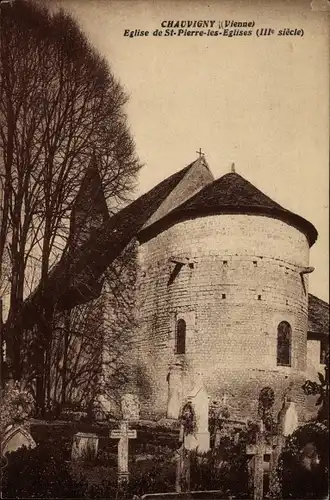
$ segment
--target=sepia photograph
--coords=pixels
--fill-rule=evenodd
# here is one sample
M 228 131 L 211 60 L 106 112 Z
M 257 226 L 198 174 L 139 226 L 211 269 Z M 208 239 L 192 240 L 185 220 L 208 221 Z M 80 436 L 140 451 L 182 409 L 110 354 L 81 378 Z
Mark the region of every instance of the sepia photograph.
M 329 210 L 330 0 L 209 0 L 0 0 L 0 499 L 237 500 L 327 499 L 329 494 Z

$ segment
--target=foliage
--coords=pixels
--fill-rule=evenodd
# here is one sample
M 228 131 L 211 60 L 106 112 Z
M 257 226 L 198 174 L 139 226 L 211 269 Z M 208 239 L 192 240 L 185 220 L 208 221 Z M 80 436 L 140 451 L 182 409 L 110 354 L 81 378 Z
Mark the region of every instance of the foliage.
M 328 421 L 329 417 L 329 351 L 327 351 L 325 358 L 325 375 L 319 372 L 318 375 L 319 382 L 307 380 L 302 387 L 306 395 L 319 395 L 315 405 L 320 406 L 317 416 L 317 419 L 321 422 Z
M 232 496 L 242 498 L 247 498 L 247 461 L 245 451 L 245 439 L 235 443 L 232 437 L 222 442 L 221 446 L 203 455 L 191 452 L 190 456 L 191 472 L 190 490 L 205 490 L 216 489 L 222 491 L 224 498 Z M 176 453 L 169 449 L 154 449 L 142 460 L 134 461 L 131 456 L 130 465 L 130 484 L 118 491 L 115 476 L 103 481 L 98 484 L 92 482 L 89 488 L 89 498 L 116 498 L 133 500 L 135 494 L 139 497 L 146 493 L 175 492 L 176 464 Z
M 259 396 L 258 414 L 264 424 L 266 431 L 272 432 L 275 426 L 275 425 L 272 413 L 272 408 L 274 404 L 275 399 L 274 390 L 270 387 L 265 387 L 261 389 Z
M 143 494 L 150 493 L 157 493 L 174 491 L 175 487 L 175 464 L 169 459 L 165 460 L 161 460 L 154 459 L 152 464 L 145 468 L 140 467 L 139 469 L 131 470 L 129 484 L 123 486 L 118 488 L 116 475 L 110 479 L 103 480 L 100 484 L 92 483 L 88 489 L 88 498 L 108 498 L 122 500 L 132 500 L 132 498 L 140 498 Z
M 191 403 L 189 402 L 188 402 L 184 404 L 182 408 L 179 416 L 179 420 L 183 427 L 184 433 L 186 435 L 194 434 L 196 431 L 197 424 L 196 419 L 196 415 L 193 407 Z
M 279 461 L 278 472 L 279 479 L 282 485 L 282 493 L 284 498 L 317 499 L 326 498 L 328 491 L 328 481 L 329 459 L 328 455 L 329 445 L 329 432 L 327 426 L 321 423 L 309 423 L 300 427 L 287 439 L 286 444 Z
M 217 430 L 221 430 L 225 421 L 229 419 L 230 415 L 230 411 L 228 407 L 220 403 L 213 401 L 209 408 L 209 430 L 213 439 Z
M 201 456 L 193 453 L 191 459 L 191 490 L 200 490 L 213 489 L 223 491 L 224 497 L 233 495 L 242 498 L 246 497 L 248 493 L 248 478 L 246 448 L 246 436 L 242 435 L 240 439 L 235 441 L 234 435 L 223 437 L 221 443 L 218 447 L 214 448 L 207 453 Z
M 33 399 L 29 392 L 20 390 L 18 384 L 8 384 L 2 391 L 2 396 L 0 418 L 0 435 L 2 435 L 8 425 L 23 422 L 30 416 L 34 408 Z
M 39 446 L 32 450 L 22 448 L 7 455 L 8 459 L 8 466 L 3 470 L 2 485 L 2 492 L 3 498 L 85 498 L 86 485 L 83 481 L 77 482 L 71 476 L 69 464 L 63 460 L 60 450 L 56 449 L 50 450 L 49 446 Z
M 133 451 L 133 442 L 129 458 L 130 484 L 118 490 L 117 481 L 117 454 L 115 441 L 100 440 L 100 448 L 97 459 L 91 462 L 73 467 L 69 465 L 70 448 L 72 443 L 72 433 L 77 432 L 83 424 L 75 423 L 69 433 L 68 425 L 58 426 L 50 426 L 50 429 L 43 428 L 43 435 L 39 429 L 38 447 L 33 450 L 21 450 L 9 455 L 9 464 L 5 470 L 3 489 L 4 497 L 29 498 L 111 498 L 121 500 L 131 500 L 146 493 L 169 492 L 175 490 L 176 465 L 177 451 L 165 444 L 160 446 L 157 438 L 152 445 L 148 441 Z M 246 429 L 238 436 L 233 434 L 222 438 L 220 446 L 203 455 L 191 452 L 191 490 L 217 489 L 223 491 L 223 497 L 245 498 L 247 494 L 247 457 L 245 452 L 249 434 Z M 96 430 L 85 424 L 84 430 Z M 104 430 L 104 436 L 108 435 L 108 431 Z M 96 431 L 100 435 L 100 428 Z

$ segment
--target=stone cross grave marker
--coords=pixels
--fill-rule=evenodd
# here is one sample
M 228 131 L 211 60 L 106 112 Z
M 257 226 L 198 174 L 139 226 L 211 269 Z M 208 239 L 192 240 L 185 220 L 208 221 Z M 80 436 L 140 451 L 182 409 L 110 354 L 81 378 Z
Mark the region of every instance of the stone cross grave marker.
M 257 433 L 256 440 L 256 444 L 247 445 L 246 451 L 247 455 L 253 455 L 252 471 L 253 497 L 254 500 L 263 500 L 263 490 L 264 468 L 264 461 L 265 455 L 270 455 L 272 451 L 271 446 L 266 444 L 264 434 L 263 423 L 259 421 L 259 429 Z
M 114 439 L 119 439 L 118 446 L 118 485 L 129 481 L 128 458 L 128 451 L 129 439 L 136 439 L 137 435 L 136 430 L 129 430 L 129 422 L 126 420 L 122 420 L 120 423 L 120 428 L 115 430 L 111 430 L 110 437 Z
M 270 463 L 270 488 L 274 490 L 278 487 L 277 466 L 282 451 L 285 445 L 286 437 L 293 433 L 298 427 L 298 417 L 294 402 L 288 401 L 285 397 L 284 399 L 282 407 L 278 415 L 277 424 L 277 434 L 273 438 L 272 442 L 273 448 Z
M 206 453 L 210 448 L 210 435 L 208 427 L 209 409 L 209 398 L 201 379 L 199 379 L 188 397 L 188 402 L 190 402 L 194 411 L 196 419 L 196 429 L 193 434 L 189 434 L 184 437 L 184 442 L 186 450 L 193 450 L 197 449 L 201 453 Z

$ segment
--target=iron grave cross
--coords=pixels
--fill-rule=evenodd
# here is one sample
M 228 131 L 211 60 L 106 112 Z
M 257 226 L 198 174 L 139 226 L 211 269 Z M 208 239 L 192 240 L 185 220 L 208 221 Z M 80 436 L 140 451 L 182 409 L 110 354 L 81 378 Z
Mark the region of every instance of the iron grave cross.
M 253 456 L 253 495 L 253 500 L 262 500 L 264 497 L 263 493 L 264 487 L 263 483 L 264 475 L 264 459 L 265 455 L 271 454 L 271 447 L 266 444 L 264 435 L 263 422 L 258 422 L 259 428 L 257 433 L 255 445 L 247 445 L 246 453 Z

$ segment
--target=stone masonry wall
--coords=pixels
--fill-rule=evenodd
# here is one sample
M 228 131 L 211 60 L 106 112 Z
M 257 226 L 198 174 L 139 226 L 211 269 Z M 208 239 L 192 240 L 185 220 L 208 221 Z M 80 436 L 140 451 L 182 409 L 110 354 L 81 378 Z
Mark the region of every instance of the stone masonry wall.
M 306 360 L 308 289 L 307 274 L 303 283 L 299 271 L 309 263 L 309 246 L 305 235 L 282 221 L 261 216 L 228 214 L 201 217 L 177 223 L 141 245 L 139 251 L 139 274 L 137 290 L 138 329 L 131 356 L 136 366 L 136 377 L 142 403 L 142 413 L 149 416 L 165 416 L 168 389 L 167 378 L 170 364 L 178 360 L 183 362 L 184 380 L 184 394 L 188 391 L 195 373 L 201 372 L 211 398 L 219 398 L 225 394 L 239 416 L 252 416 L 257 407 L 256 399 L 261 388 L 270 384 L 275 391 L 278 405 L 284 391 L 293 383 L 292 392 L 299 406 L 303 404 L 301 386 L 305 379 Z M 292 367 L 278 367 L 276 359 L 277 324 L 281 321 L 288 321 L 292 328 Z M 187 321 L 186 355 L 175 355 L 175 323 L 181 317 Z M 181 268 L 170 260 L 189 258 Z

